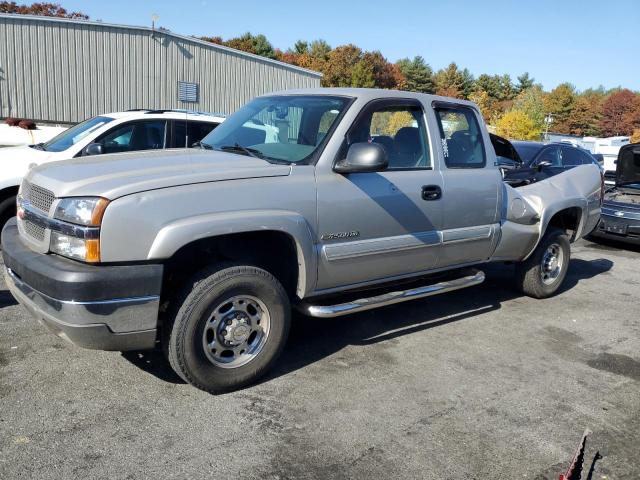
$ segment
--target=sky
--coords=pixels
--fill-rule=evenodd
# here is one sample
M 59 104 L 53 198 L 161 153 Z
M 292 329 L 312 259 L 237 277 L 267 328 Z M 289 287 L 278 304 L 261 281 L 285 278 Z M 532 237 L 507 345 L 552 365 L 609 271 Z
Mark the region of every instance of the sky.
M 555 0 L 454 0 L 386 0 L 327 0 L 312 3 L 299 0 L 178 0 L 56 0 L 69 10 L 79 10 L 106 23 L 150 26 L 153 13 L 159 16 L 158 25 L 182 35 L 235 37 L 247 32 L 264 34 L 276 48 L 286 50 L 298 40 L 324 39 L 332 46 L 353 43 L 366 50 L 379 50 L 391 61 L 420 54 L 436 71 L 454 61 L 462 68 L 466 67 L 476 76 L 482 73 L 511 75 L 512 79 L 526 71 L 548 90 L 567 80 L 581 90 L 602 85 L 606 88 L 624 87 L 640 91 L 640 0 Z

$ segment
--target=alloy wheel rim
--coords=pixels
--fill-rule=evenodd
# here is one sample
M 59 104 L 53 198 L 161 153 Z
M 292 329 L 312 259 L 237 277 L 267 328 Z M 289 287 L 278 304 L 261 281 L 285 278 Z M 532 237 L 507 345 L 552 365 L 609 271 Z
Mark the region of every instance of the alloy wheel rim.
M 262 301 L 255 297 L 247 295 L 238 295 L 224 300 L 216 305 L 206 322 L 203 332 L 202 339 L 204 351 L 207 358 L 214 365 L 223 368 L 237 368 L 248 363 L 258 356 L 263 349 L 268 337 L 270 329 L 270 317 L 268 309 Z

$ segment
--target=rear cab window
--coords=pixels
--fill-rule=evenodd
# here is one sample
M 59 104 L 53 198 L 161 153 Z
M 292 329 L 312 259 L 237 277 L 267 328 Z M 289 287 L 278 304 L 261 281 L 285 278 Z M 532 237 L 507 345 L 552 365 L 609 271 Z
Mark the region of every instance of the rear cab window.
M 435 105 L 434 109 L 436 114 L 445 164 L 449 168 L 484 168 L 486 164 L 486 156 L 480 127 L 473 109 L 459 105 Z

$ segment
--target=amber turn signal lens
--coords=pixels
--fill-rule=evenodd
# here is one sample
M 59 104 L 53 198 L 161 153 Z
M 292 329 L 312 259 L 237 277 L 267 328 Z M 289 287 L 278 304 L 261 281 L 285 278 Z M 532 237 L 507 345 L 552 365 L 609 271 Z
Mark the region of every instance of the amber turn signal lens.
M 100 239 L 89 239 L 85 241 L 86 253 L 85 261 L 93 263 L 100 262 Z
M 91 218 L 91 224 L 97 226 L 101 225 L 102 220 L 105 210 L 109 203 L 109 200 L 105 198 L 100 198 L 97 202 L 92 213 Z

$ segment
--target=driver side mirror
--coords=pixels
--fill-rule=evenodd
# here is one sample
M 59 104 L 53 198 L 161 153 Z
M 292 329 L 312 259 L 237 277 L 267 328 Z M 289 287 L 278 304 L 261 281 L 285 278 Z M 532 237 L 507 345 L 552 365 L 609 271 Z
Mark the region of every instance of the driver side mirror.
M 552 165 L 552 163 L 548 161 L 544 160 L 544 161 L 539 162 L 537 166 L 537 170 L 540 171 L 545 167 L 548 167 Z
M 85 147 L 83 151 L 83 156 L 85 156 L 100 155 L 104 153 L 104 148 L 102 144 L 98 143 L 91 143 Z
M 374 143 L 363 142 L 352 144 L 348 150 L 346 158 L 337 162 L 334 167 L 334 171 L 341 174 L 354 173 L 360 173 L 377 172 L 386 170 L 388 166 L 388 159 L 386 151 L 382 145 Z

